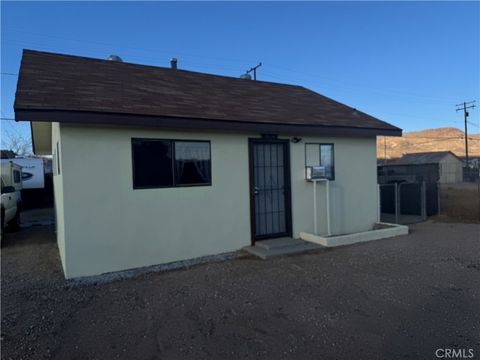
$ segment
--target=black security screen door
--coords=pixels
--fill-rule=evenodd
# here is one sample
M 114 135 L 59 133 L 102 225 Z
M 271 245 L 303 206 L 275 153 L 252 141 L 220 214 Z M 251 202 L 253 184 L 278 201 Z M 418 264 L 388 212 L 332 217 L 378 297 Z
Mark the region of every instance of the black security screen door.
M 291 236 L 290 179 L 289 148 L 289 144 L 288 140 L 266 139 L 250 139 L 250 179 L 252 239 L 257 240 L 285 236 Z

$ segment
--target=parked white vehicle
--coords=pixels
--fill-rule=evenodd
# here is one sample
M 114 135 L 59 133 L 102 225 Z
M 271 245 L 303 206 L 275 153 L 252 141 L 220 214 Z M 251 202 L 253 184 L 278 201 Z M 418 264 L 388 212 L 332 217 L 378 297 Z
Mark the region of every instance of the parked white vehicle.
M 16 231 L 20 225 L 20 215 L 21 203 L 20 192 L 15 190 L 15 187 L 11 186 L 5 186 L 2 178 L 1 183 L 1 234 L 3 238 L 3 231 L 4 227 L 9 226 Z
M 15 230 L 19 228 L 20 224 L 21 199 L 22 181 L 22 175 L 21 166 L 10 162 L 1 164 L 1 203 L 0 214 L 1 218 L 0 225 L 2 236 L 3 238 L 3 229 L 7 226 Z

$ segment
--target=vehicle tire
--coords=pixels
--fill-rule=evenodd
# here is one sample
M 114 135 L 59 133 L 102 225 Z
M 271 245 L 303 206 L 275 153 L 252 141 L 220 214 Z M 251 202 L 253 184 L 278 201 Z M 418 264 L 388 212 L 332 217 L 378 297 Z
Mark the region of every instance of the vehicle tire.
M 20 230 L 20 211 L 18 207 L 14 218 L 9 222 L 9 227 L 12 231 L 16 231 Z

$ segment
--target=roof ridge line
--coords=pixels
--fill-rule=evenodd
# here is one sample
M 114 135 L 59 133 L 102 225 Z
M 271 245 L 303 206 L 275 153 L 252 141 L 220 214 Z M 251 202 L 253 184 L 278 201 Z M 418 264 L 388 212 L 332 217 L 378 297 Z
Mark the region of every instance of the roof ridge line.
M 130 62 L 126 61 L 115 61 L 93 57 L 86 56 L 82 55 L 76 55 L 52 52 L 40 50 L 27 49 L 23 49 L 23 53 L 27 52 L 48 55 L 57 56 L 61 56 L 69 58 L 83 59 L 87 60 L 110 63 L 127 65 L 128 66 L 134 66 L 174 71 L 204 75 L 204 76 L 219 77 L 241 81 L 250 81 L 256 83 L 262 83 L 293 87 L 302 88 L 307 89 L 300 85 L 286 83 L 276 82 L 261 80 L 250 80 L 232 76 L 210 73 L 203 72 L 192 70 L 182 69 L 178 68 L 174 70 L 168 67 Z M 308 90 L 313 92 L 312 90 L 306 89 Z

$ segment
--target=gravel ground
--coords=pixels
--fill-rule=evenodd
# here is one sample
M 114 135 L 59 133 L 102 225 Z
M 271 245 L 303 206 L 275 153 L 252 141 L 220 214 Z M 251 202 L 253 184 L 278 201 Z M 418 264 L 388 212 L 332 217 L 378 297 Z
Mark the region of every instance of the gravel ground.
M 16 233 L 7 234 L 2 252 L 2 359 L 216 359 L 237 358 L 270 359 L 435 359 L 436 348 L 474 349 L 475 358 L 480 358 L 480 224 L 452 224 L 428 222 L 411 226 L 411 235 L 396 238 L 263 261 L 249 257 L 218 263 L 205 264 L 182 270 L 144 274 L 139 277 L 105 283 L 80 284 L 64 280 L 51 226 L 31 227 Z

